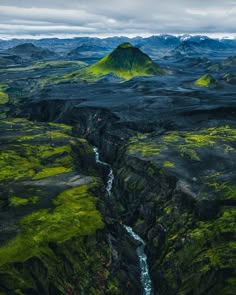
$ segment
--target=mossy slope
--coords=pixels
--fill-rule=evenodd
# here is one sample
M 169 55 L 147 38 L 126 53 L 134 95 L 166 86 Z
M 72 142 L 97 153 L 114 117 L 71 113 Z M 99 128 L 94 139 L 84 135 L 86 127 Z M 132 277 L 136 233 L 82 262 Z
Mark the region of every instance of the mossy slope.
M 209 74 L 205 74 L 205 75 L 196 80 L 194 84 L 199 87 L 213 87 L 218 85 L 217 81 L 214 77 Z
M 9 97 L 7 93 L 4 91 L 9 87 L 6 85 L 0 85 L 0 106 L 5 104 L 9 102 Z
M 83 140 L 77 139 L 71 136 L 71 127 L 61 124 L 33 123 L 23 119 L 11 119 L 0 122 L 0 136 L 1 140 L 0 157 L 0 212 L 1 216 L 0 243 L 0 294 L 7 294 L 97 294 L 103 294 L 104 290 L 110 286 L 104 283 L 109 275 L 109 270 L 106 266 L 110 256 L 108 245 L 96 236 L 97 231 L 103 229 L 104 225 L 101 214 L 96 208 L 101 184 L 99 179 L 78 174 L 77 170 L 80 169 L 80 164 L 74 154 L 73 149 L 87 143 Z
M 119 46 L 113 51 L 93 65 L 79 71 L 69 74 L 67 78 L 70 79 L 80 78 L 90 80 L 97 80 L 106 75 L 111 74 L 119 77 L 123 79 L 130 79 L 137 76 L 151 76 L 163 74 L 166 72 L 152 61 L 150 57 L 145 54 L 137 48 L 133 47 L 130 43 L 124 43 Z
M 159 294 L 194 294 L 198 295 L 203 294 L 233 294 L 235 287 L 235 256 L 234 225 L 236 221 L 235 199 L 236 195 L 236 181 L 234 173 L 236 162 L 236 130 L 234 126 L 219 126 L 195 131 L 172 131 L 160 136 L 153 134 L 140 135 L 130 140 L 123 163 L 123 167 L 118 170 L 119 184 L 123 191 L 122 205 L 137 219 L 136 226 L 137 230 L 143 229 L 147 241 L 150 267 L 154 283 Z

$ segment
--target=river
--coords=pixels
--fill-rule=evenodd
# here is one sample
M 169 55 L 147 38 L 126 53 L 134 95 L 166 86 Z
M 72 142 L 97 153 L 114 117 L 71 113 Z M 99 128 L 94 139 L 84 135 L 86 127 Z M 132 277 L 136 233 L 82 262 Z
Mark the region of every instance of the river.
M 123 225 L 129 235 L 135 240 L 139 242 L 140 242 L 140 246 L 137 247 L 136 252 L 139 259 L 140 267 L 140 278 L 143 289 L 143 295 L 152 295 L 153 293 L 152 288 L 152 284 L 150 276 L 149 269 L 147 261 L 147 257 L 145 253 L 145 243 L 141 237 L 136 233 L 133 230 L 130 226 Z M 109 172 L 107 178 L 106 186 L 106 190 L 108 194 L 108 196 L 112 196 L 112 191 L 114 178 L 114 174 L 111 166 L 107 163 L 100 160 L 100 156 L 98 148 L 94 147 L 93 149 L 95 153 L 95 158 L 97 163 L 104 166 L 109 167 Z

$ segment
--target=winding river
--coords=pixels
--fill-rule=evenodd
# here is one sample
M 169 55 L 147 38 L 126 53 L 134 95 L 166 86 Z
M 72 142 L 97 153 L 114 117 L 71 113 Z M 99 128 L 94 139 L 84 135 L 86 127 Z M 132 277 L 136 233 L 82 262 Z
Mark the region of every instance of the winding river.
M 140 242 L 140 246 L 137 247 L 136 252 L 138 256 L 140 265 L 140 278 L 143 289 L 143 295 L 151 295 L 153 294 L 152 289 L 152 284 L 151 280 L 147 261 L 147 257 L 144 250 L 145 248 L 145 243 L 141 237 L 136 234 L 130 226 L 123 225 L 129 235 L 135 240 L 139 242 Z M 114 178 L 114 176 L 112 168 L 109 164 L 100 160 L 99 149 L 96 147 L 93 148 L 95 155 L 96 163 L 109 167 L 109 172 L 107 177 L 106 190 L 108 194 L 109 197 L 110 195 L 111 197 Z

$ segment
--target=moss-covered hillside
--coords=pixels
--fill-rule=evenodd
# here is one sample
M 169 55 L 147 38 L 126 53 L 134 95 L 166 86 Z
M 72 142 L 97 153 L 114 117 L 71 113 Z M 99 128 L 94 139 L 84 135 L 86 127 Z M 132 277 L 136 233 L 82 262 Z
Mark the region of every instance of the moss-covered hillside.
M 213 87 L 217 85 L 218 84 L 216 79 L 212 76 L 209 74 L 205 74 L 205 75 L 196 80 L 194 84 L 199 87 Z
M 142 134 L 130 140 L 127 146 L 126 154 L 119 159 L 124 165 L 118 169 L 119 187 L 124 192 L 120 193 L 122 205 L 128 210 L 135 225 L 135 230 L 145 235 L 148 246 L 150 269 L 157 294 L 191 294 L 226 295 L 233 294 L 236 286 L 235 275 L 235 253 L 236 249 L 235 236 L 236 210 L 236 180 L 235 176 L 236 156 L 236 130 L 234 126 L 218 126 L 220 127 L 202 129 L 197 131 L 176 131 L 166 133 L 160 136 L 153 134 Z
M 111 74 L 115 76 L 119 77 L 123 79 L 130 79 L 134 77 L 141 76 L 151 76 L 163 74 L 166 72 L 156 64 L 155 64 L 149 56 L 145 54 L 139 49 L 134 47 L 129 43 L 124 43 L 119 45 L 116 49 L 96 63 L 88 67 L 70 74 L 63 78 L 69 80 L 78 78 L 95 81 L 107 75 Z
M 110 258 L 109 248 L 104 240 L 99 239 L 96 233 L 104 227 L 103 219 L 97 208 L 97 201 L 101 187 L 101 181 L 96 178 L 82 175 L 79 161 L 73 154 L 74 149 L 83 146 L 83 152 L 89 154 L 93 151 L 84 140 L 77 139 L 71 136 L 71 127 L 60 124 L 33 123 L 23 119 L 10 119 L 0 122 L 0 219 L 0 294 L 103 294 L 105 287 L 109 295 L 109 289 L 117 290 L 113 282 L 105 286 L 105 281 L 109 274 L 109 270 L 105 267 Z

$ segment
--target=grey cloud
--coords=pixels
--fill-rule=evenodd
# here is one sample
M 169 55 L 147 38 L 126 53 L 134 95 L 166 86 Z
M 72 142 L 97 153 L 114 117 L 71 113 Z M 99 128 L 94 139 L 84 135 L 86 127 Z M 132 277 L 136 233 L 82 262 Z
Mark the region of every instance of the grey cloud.
M 175 1 L 177 0 L 145 0 L 143 1 L 135 0 L 59 0 L 55 1 L 43 0 L 0 0 L 0 37 L 9 35 L 43 34 L 54 35 L 66 33 L 71 34 L 96 35 L 127 35 L 131 34 L 135 35 L 166 33 L 196 33 L 200 32 L 209 33 L 219 32 L 226 33 L 235 33 L 236 5 L 236 0 L 207 0 L 203 1 L 183 0 Z

